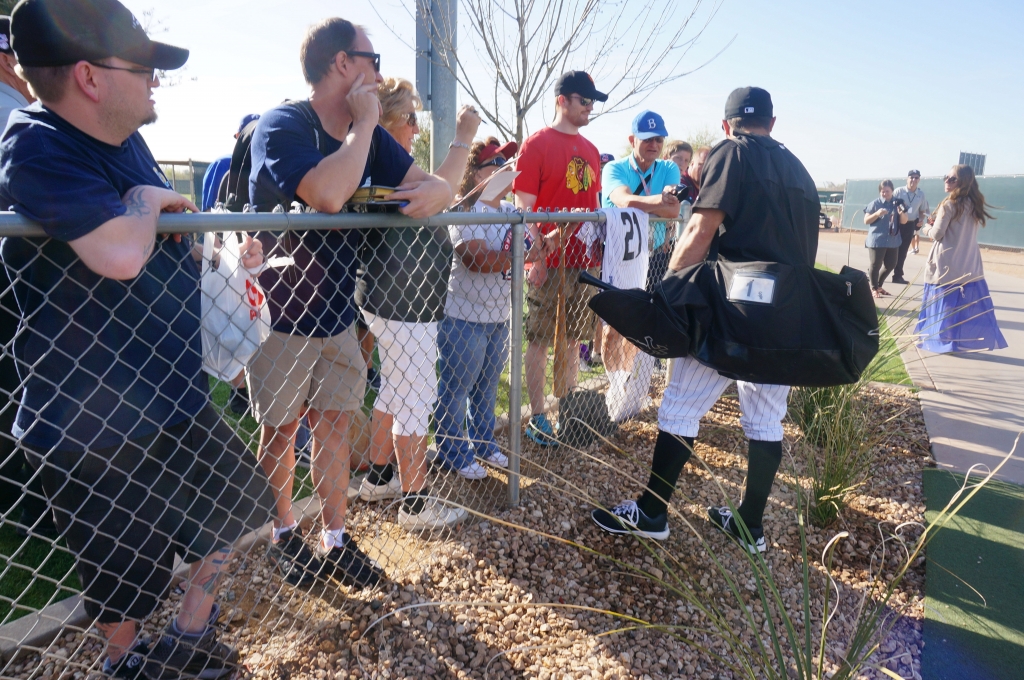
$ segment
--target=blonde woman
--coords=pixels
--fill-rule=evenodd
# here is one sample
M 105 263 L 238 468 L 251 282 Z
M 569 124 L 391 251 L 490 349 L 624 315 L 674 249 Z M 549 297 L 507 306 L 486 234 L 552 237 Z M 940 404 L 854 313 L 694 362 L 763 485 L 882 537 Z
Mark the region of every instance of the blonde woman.
M 937 353 L 1002 349 L 1007 346 L 996 320 L 988 287 L 984 279 L 983 264 L 977 240 L 978 230 L 986 225 L 987 219 L 994 219 L 989 213 L 972 168 L 967 165 L 955 165 L 944 179 L 946 195 L 929 221 L 921 230 L 922 235 L 934 240 L 926 265 L 922 306 L 916 332 L 919 336 L 918 347 Z
M 370 228 L 366 231 L 356 298 L 369 331 L 376 337 L 380 364 L 381 383 L 373 411 L 373 426 L 369 456 L 372 468 L 359 486 L 359 497 L 367 501 L 402 497 L 398 513 L 398 524 L 411 532 L 449 527 L 465 519 L 466 510 L 450 506 L 429 493 L 427 478 L 426 443 L 429 417 L 437 397 L 437 326 L 443 315 L 453 248 L 446 227 Z M 411 83 L 403 79 L 387 78 L 377 87 L 382 109 L 380 124 L 409 153 L 418 128 L 416 112 L 421 102 Z M 463 107 L 458 116 L 456 139 L 452 141 L 449 155 L 436 172 L 456 191 L 480 118 L 471 107 Z

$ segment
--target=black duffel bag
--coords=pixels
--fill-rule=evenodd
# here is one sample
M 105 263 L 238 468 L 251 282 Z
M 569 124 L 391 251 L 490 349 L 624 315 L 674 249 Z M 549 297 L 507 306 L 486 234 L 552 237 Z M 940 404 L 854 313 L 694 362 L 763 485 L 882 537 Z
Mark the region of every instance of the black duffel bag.
M 641 350 L 658 358 L 690 356 L 727 377 L 748 382 L 797 386 L 829 386 L 856 382 L 879 349 L 877 313 L 865 273 L 846 266 L 837 274 L 805 266 L 768 262 L 733 262 L 718 260 L 703 262 L 670 274 L 651 293 L 641 289 L 619 290 L 583 274 L 579 279 L 605 290 L 591 298 L 589 305 L 603 320 Z
M 694 297 L 688 290 L 696 286 L 710 310 L 707 326 L 689 335 L 696 340 L 691 347 L 691 357 L 729 378 L 757 383 L 799 386 L 829 386 L 856 382 L 879 349 L 877 312 L 865 273 L 846 266 L 837 274 L 806 266 L 767 262 L 733 262 L 719 260 L 702 263 L 671 274 L 661 283 L 661 294 L 670 301 Z

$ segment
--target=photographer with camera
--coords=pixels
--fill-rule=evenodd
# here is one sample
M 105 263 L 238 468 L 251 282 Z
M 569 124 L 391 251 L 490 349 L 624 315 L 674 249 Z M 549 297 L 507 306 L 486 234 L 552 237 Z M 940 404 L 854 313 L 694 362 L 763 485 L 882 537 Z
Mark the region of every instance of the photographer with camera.
M 865 245 L 869 250 L 870 270 L 869 274 L 873 297 L 878 298 L 891 295 L 881 287 L 886 278 L 895 268 L 901 241 L 900 226 L 908 222 L 906 203 L 903 199 L 893 197 L 894 186 L 892 180 L 886 179 L 879 184 L 880 196 L 864 209 L 864 223 L 869 227 Z
M 916 255 L 918 251 L 917 244 L 917 232 L 924 224 L 929 212 L 929 205 L 923 190 L 918 189 L 921 175 L 917 169 L 909 171 L 906 186 L 896 189 L 894 193 L 894 200 L 900 199 L 905 203 L 907 222 L 900 225 L 901 244 L 898 249 L 897 259 L 892 280 L 896 284 L 909 284 L 905 277 L 904 266 L 908 253 L 911 248 Z

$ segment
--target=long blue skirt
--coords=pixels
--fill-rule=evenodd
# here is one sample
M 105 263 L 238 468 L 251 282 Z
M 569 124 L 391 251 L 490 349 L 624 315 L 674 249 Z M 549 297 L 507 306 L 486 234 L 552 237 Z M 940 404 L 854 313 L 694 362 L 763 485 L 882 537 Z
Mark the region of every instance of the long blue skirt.
M 917 346 L 930 352 L 939 353 L 1001 349 L 1008 346 L 998 327 L 988 287 L 984 279 L 979 279 L 963 285 L 955 284 L 943 285 L 925 284 L 921 311 L 915 332 L 918 336 Z

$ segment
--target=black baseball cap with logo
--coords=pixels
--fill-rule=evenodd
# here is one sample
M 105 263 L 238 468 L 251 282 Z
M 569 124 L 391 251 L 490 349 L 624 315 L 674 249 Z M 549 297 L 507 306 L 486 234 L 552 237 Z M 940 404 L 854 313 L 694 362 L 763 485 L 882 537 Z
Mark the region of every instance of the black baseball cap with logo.
M 774 116 L 771 96 L 766 90 L 756 87 L 744 87 L 733 90 L 728 97 L 725 107 L 725 119 L 744 117 L 771 118 Z
M 117 0 L 22 0 L 11 14 L 11 44 L 20 63 L 28 67 L 52 67 L 116 57 L 141 65 L 163 70 L 172 70 L 181 67 L 188 60 L 189 50 L 151 40 L 135 16 Z
M 583 71 L 569 71 L 561 75 L 556 82 L 554 91 L 556 95 L 567 95 L 576 94 L 582 97 L 603 102 L 607 101 L 608 95 L 597 90 L 592 77 L 587 73 Z
M 921 177 L 921 175 L 920 171 L 916 169 L 913 169 L 908 172 L 908 177 Z

